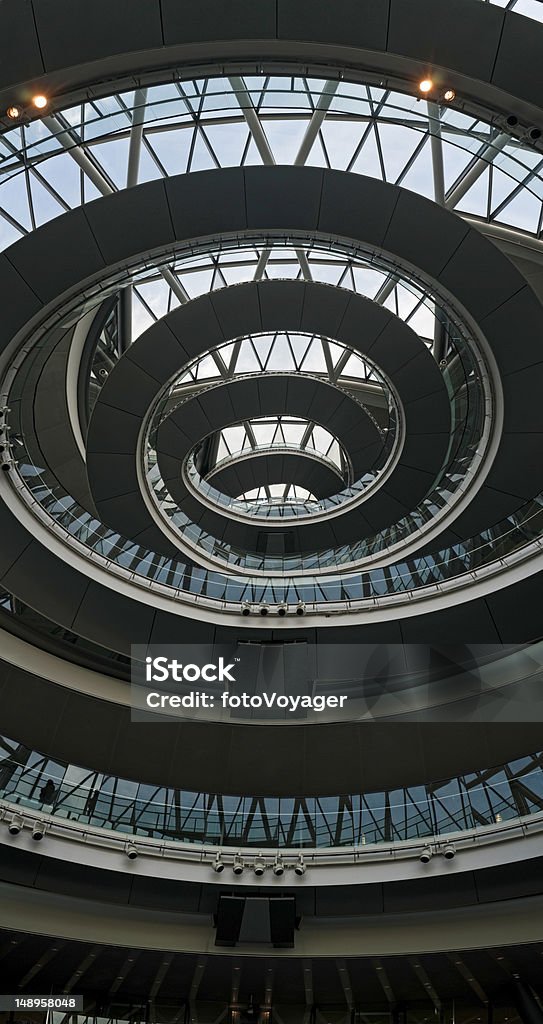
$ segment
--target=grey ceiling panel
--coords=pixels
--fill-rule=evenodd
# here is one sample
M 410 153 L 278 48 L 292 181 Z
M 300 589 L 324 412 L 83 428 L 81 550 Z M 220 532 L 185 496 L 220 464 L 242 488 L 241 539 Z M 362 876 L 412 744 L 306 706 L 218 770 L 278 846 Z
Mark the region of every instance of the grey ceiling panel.
M 472 228 L 462 241 L 444 269 L 440 272 L 439 281 L 461 300 L 471 314 L 478 318 L 482 318 L 497 309 L 526 285 L 525 280 L 503 253 L 480 234 Z
M 10 568 L 19 558 L 32 541 L 32 537 L 19 522 L 17 518 L 12 515 L 4 502 L 0 502 L 0 534 L 2 541 L 0 548 L 0 574 L 2 578 Z
M 450 409 L 446 403 L 436 401 L 436 394 L 405 403 L 405 410 L 408 433 L 417 433 L 426 434 L 434 432 L 441 433 L 449 430 L 450 420 Z
M 237 290 L 239 286 L 233 285 L 221 291 L 221 299 L 216 307 L 214 300 L 214 293 L 210 292 L 210 300 L 216 311 L 217 318 L 220 322 L 224 338 L 233 340 L 246 334 L 256 333 L 261 330 L 261 318 L 257 283 L 244 287 L 242 291 Z
M 543 435 L 543 419 L 541 401 L 541 378 L 543 371 L 543 361 L 538 364 L 522 369 L 510 374 L 505 377 L 503 384 L 506 394 L 504 414 L 504 432 L 534 432 Z
M 262 331 L 284 330 L 287 323 L 290 330 L 302 330 L 303 291 L 297 286 L 299 282 L 273 281 L 259 284 L 259 296 L 262 319 Z
M 487 603 L 503 643 L 521 643 L 537 637 L 541 638 L 543 634 L 542 610 L 543 604 L 543 573 L 540 572 L 512 586 L 502 589 L 487 597 Z
M 104 406 L 102 415 L 92 424 L 92 442 L 89 446 L 89 453 L 124 454 L 135 451 L 141 425 L 140 418 L 124 411 Z
M 39 77 L 44 70 L 39 41 L 34 20 L 31 0 L 3 0 L 0 12 L 4 28 L 0 33 L 0 64 L 3 83 L 16 83 Z
M 154 326 L 154 343 L 152 347 L 144 348 L 132 345 L 125 356 L 161 384 L 180 371 L 187 360 L 188 356 L 172 332 L 163 321 L 159 320 Z
M 405 506 L 413 510 L 421 499 L 421 494 L 427 494 L 434 480 L 434 475 L 415 468 L 400 466 L 392 475 L 386 486 L 387 492 L 397 499 Z
M 305 40 L 309 39 L 327 43 L 335 43 L 348 46 L 359 46 L 368 50 L 386 50 L 389 6 L 388 0 L 376 4 L 371 0 L 337 0 L 332 6 L 325 0 L 303 0 L 294 4 L 289 0 L 278 0 L 278 38 Z
M 503 12 L 494 6 L 483 7 L 478 4 L 472 5 L 472 0 L 455 0 L 454 5 L 437 6 L 430 0 L 410 0 L 409 5 L 402 0 L 391 0 L 389 33 L 387 48 L 389 52 L 401 54 L 417 59 L 422 57 L 424 64 L 451 68 L 480 80 L 489 78 L 494 65 L 504 18 Z M 443 85 L 447 84 L 446 76 L 442 73 Z
M 133 483 L 134 459 L 134 454 L 100 454 L 100 474 L 95 474 L 91 481 L 91 485 L 97 500 L 121 496 L 129 492 Z
M 247 226 L 252 229 L 284 229 L 288 232 L 295 230 L 315 230 L 318 222 L 322 187 L 323 173 L 320 168 L 304 167 L 264 166 L 245 168 L 245 178 L 247 213 Z
M 449 645 L 466 644 L 491 644 L 500 642 L 501 638 L 497 632 L 493 619 L 484 600 L 481 599 L 459 604 L 442 612 L 435 612 L 402 621 L 402 634 L 404 643 L 437 644 Z
M 401 322 L 395 319 L 392 313 L 379 304 L 359 296 L 350 295 L 350 300 L 341 323 L 338 333 L 343 343 L 350 346 L 363 355 L 368 355 L 375 343 L 390 321 L 395 320 L 396 324 L 402 324 L 398 329 L 401 336 L 411 335 L 411 331 Z
M 394 209 L 401 190 L 389 184 L 384 195 L 381 183 L 371 178 L 357 175 L 347 175 L 343 172 L 330 170 L 324 176 L 318 226 L 320 231 L 349 239 L 360 239 L 369 244 L 382 245 Z
M 133 361 L 127 358 L 124 362 L 123 369 L 122 382 L 115 373 L 110 373 L 107 381 L 102 390 L 100 397 L 104 405 L 134 415 L 139 415 L 142 408 L 145 409 L 150 405 L 158 390 L 158 382 L 143 370 Z
M 9 259 L 39 298 L 46 302 L 55 298 L 65 290 L 78 284 L 87 277 L 103 269 L 104 261 L 90 228 L 83 209 L 75 209 L 67 216 L 56 218 L 22 239 L 8 250 Z
M 220 182 L 216 171 L 202 171 L 195 174 L 185 174 L 166 179 L 165 185 L 175 233 L 177 239 L 195 238 L 230 231 L 238 231 L 246 227 L 246 212 L 242 170 L 238 168 L 227 168 L 220 171 Z
M 181 6 L 176 0 L 162 0 L 162 10 L 164 26 L 164 41 L 167 46 L 180 42 L 196 42 L 208 40 L 211 30 L 213 38 L 217 40 L 246 38 L 247 39 L 266 39 L 276 37 L 276 0 L 261 0 L 256 4 L 251 0 L 204 0 L 196 7 Z
M 457 518 L 454 523 L 454 530 L 458 537 L 467 538 L 474 536 L 481 531 L 496 525 L 513 512 L 519 508 L 519 495 L 510 495 L 485 484 L 477 493 L 477 499 L 463 512 Z M 443 547 L 444 545 L 441 535 L 436 542 L 436 546 Z
M 15 268 L 5 254 L 0 254 L 0 306 L 2 313 L 0 320 L 0 349 L 4 348 L 24 322 L 42 308 L 42 303 L 40 299 Z
M 415 268 L 422 269 L 435 278 L 443 269 L 470 228 L 458 217 L 451 217 L 450 212 L 442 209 L 436 204 L 407 190 L 400 190 L 400 195 L 384 239 L 384 248 L 393 253 L 401 251 L 405 258 Z M 428 216 L 420 216 L 423 208 Z
M 70 625 L 88 586 L 88 579 L 84 574 L 75 571 L 69 562 L 63 562 L 34 540 L 23 552 L 18 555 L 16 564 L 3 576 L 3 582 L 6 587 L 16 593 L 25 592 L 25 602 L 36 608 L 46 608 L 48 617 L 62 625 Z
M 500 444 L 500 459 L 495 461 L 486 479 L 486 484 L 510 494 L 516 494 L 527 499 L 534 495 L 534 488 L 540 488 L 543 470 L 542 457 L 542 435 L 538 433 L 517 433 L 503 435 Z
M 173 242 L 175 237 L 167 201 L 164 181 L 146 183 L 120 191 L 113 196 L 107 196 L 86 204 L 85 209 L 90 226 L 106 262 L 112 265 L 131 256 L 165 246 L 169 242 Z M 112 221 L 110 210 L 115 207 L 115 217 Z M 160 184 L 159 188 L 153 187 Z
M 122 592 L 107 588 L 91 581 L 73 622 L 73 627 L 75 631 L 115 651 L 125 654 L 129 652 L 131 643 L 147 643 L 155 612 L 151 606 L 126 600 Z
M 534 73 L 534 69 L 540 67 L 543 44 L 543 27 L 531 18 L 519 17 L 517 13 L 505 12 L 504 25 L 496 60 L 492 73 L 492 83 L 498 88 L 521 98 L 538 107 L 543 104 L 543 85 L 540 75 Z
M 71 64 L 76 65 L 115 54 L 162 46 L 162 37 L 159 0 L 147 0 L 135 18 L 132 0 L 116 0 L 113 5 L 107 0 L 96 0 L 84 6 L 84 17 L 80 5 L 70 0 L 34 0 L 34 8 L 41 47 L 47 72 L 65 67 L 68 53 Z
M 530 287 L 526 286 L 502 304 L 491 314 L 481 320 L 480 325 L 484 333 L 488 331 L 492 338 L 492 349 L 498 361 L 503 373 L 509 373 L 539 362 L 541 358 L 541 339 L 539 331 L 539 319 L 541 315 L 541 304 Z M 518 344 L 519 333 L 522 338 L 522 344 Z
M 346 289 L 341 289 L 331 285 L 318 290 L 308 290 L 305 295 L 302 314 L 301 329 L 310 333 L 317 333 L 330 339 L 334 339 L 344 316 L 350 300 L 350 292 Z
M 406 394 L 413 400 L 429 395 L 442 392 L 444 386 L 442 376 L 434 360 L 430 357 L 431 362 L 430 366 L 425 357 L 427 353 L 422 351 L 398 370 L 394 377 L 395 386 L 404 389 Z
M 202 352 L 215 347 L 228 340 L 224 335 L 209 296 L 205 295 L 188 303 L 170 313 L 164 322 L 174 335 L 185 354 L 187 360 L 195 357 Z

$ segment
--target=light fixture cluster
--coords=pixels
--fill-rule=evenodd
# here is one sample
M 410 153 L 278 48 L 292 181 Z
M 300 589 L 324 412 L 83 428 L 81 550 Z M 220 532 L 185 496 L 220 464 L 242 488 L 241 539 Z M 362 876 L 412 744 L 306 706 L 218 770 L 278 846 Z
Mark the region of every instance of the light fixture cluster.
M 5 406 L 0 409 L 0 466 L 4 472 L 8 472 L 15 463 L 12 454 L 12 445 L 9 439 L 10 429 L 7 420 L 7 415 L 10 411 L 9 407 Z
M 456 92 L 452 87 L 440 88 L 441 89 L 436 88 L 434 81 L 429 77 L 428 77 L 421 80 L 418 85 L 419 92 L 428 97 L 435 93 L 436 99 L 448 103 L 453 102 L 456 97 Z
M 18 121 L 23 119 L 29 115 L 31 108 L 35 110 L 41 111 L 46 109 L 49 103 L 48 98 L 43 94 L 37 94 L 32 97 L 29 105 L 23 107 L 16 104 L 11 104 L 6 110 L 6 116 L 11 120 Z
M 247 863 L 240 853 L 235 854 L 232 863 L 232 870 L 235 875 L 241 875 L 244 871 L 246 867 L 252 869 L 257 877 L 261 877 L 267 870 L 271 869 L 275 876 L 279 877 L 283 875 L 286 868 L 292 867 L 296 875 L 302 877 L 306 871 L 306 863 L 302 853 L 299 854 L 294 864 L 285 864 L 281 854 L 277 853 L 272 861 L 267 861 L 260 851 L 251 863 Z M 227 865 L 220 853 L 217 853 L 212 865 L 213 870 L 217 873 L 222 873 Z
M 420 855 L 419 859 L 422 864 L 428 864 L 432 858 L 434 853 L 442 855 L 448 861 L 453 860 L 456 855 L 456 847 L 451 843 L 446 843 L 445 845 L 436 847 L 434 850 L 429 845 L 425 846 Z
M 8 821 L 8 830 L 10 835 L 15 836 L 19 835 L 23 830 L 25 826 L 25 821 L 21 814 L 14 813 Z M 35 822 L 32 828 L 32 839 L 37 842 L 41 841 L 44 837 L 46 830 L 46 823 L 40 820 Z
M 290 613 L 299 616 L 305 615 L 306 609 L 306 603 L 300 600 L 296 605 L 291 606 L 284 602 L 274 605 L 270 605 L 266 602 L 262 602 L 254 605 L 249 602 L 242 602 L 241 607 L 241 616 L 246 617 L 253 615 L 259 615 L 264 617 L 270 614 L 275 614 L 280 617 L 285 617 Z

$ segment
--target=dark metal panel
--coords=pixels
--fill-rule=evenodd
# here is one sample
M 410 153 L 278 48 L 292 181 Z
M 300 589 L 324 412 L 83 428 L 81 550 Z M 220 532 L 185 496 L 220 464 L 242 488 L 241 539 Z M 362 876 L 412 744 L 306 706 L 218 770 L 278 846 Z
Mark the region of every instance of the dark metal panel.
M 397 201 L 400 195 L 400 189 L 389 184 L 385 189 L 380 181 L 359 175 L 349 175 L 344 172 L 329 170 L 324 175 L 318 227 L 321 232 L 350 239 L 359 239 L 369 244 L 382 245 Z
M 500 458 L 495 460 L 486 480 L 488 486 L 529 499 L 540 485 L 541 475 L 543 469 L 541 455 L 542 451 L 542 433 L 519 433 L 502 435 L 500 446 Z
M 109 407 L 104 405 L 101 411 L 101 416 L 91 420 L 92 436 L 89 430 L 88 441 L 88 453 L 124 454 L 135 451 L 141 424 L 140 418 L 127 412 Z M 89 472 L 90 464 L 88 460 L 87 466 Z
M 173 333 L 163 320 L 159 320 L 153 327 L 154 345 L 147 347 L 133 344 L 126 353 L 126 358 L 129 359 L 161 384 L 179 371 L 188 359 L 188 355 Z
M 483 317 L 497 309 L 517 292 L 526 286 L 525 280 L 508 259 L 501 251 L 476 231 L 472 229 L 461 242 L 454 254 L 440 274 L 440 282 L 461 300 L 471 314 L 478 318 Z
M 216 235 L 222 232 L 243 230 L 246 225 L 246 213 L 244 189 L 244 171 L 239 168 L 221 169 L 220 174 L 216 170 L 203 171 L 193 174 L 185 174 L 166 179 L 165 185 L 176 237 L 178 240 Z
M 437 8 L 433 0 L 410 0 L 409 5 L 400 0 L 391 0 L 389 33 L 387 48 L 389 52 L 423 60 L 430 70 L 432 65 L 450 68 L 479 80 L 489 78 L 493 68 L 504 18 L 502 11 L 491 5 L 472 4 L 472 0 L 455 0 L 454 5 L 444 5 Z
M 438 906 L 443 910 L 471 905 L 477 902 L 477 897 L 473 873 L 465 871 L 454 875 L 430 876 L 426 874 L 419 879 L 413 879 L 408 882 L 393 882 L 383 886 L 384 912 L 393 914 L 407 912 L 433 910 Z
M 90 4 L 68 0 L 34 0 L 34 8 L 42 53 L 47 72 L 66 67 L 67 57 L 71 65 L 75 65 L 121 53 L 162 46 L 162 35 L 159 4 L 158 0 L 146 0 L 135 15 L 133 0 L 115 0 L 114 5 L 107 0 L 95 0 Z
M 220 300 L 215 304 L 216 293 L 210 293 L 210 300 L 221 326 L 224 338 L 232 340 L 242 336 L 261 331 L 262 327 L 259 301 L 258 286 L 255 284 L 234 285 L 221 290 Z
M 501 640 L 484 599 L 478 599 L 465 603 L 460 603 L 443 611 L 434 612 L 402 620 L 402 630 L 403 642 L 407 644 L 413 643 L 454 645 L 459 643 L 466 644 L 493 644 Z
M 174 241 L 175 236 L 166 196 L 165 184 L 162 180 L 144 183 L 132 188 L 122 190 L 111 196 L 105 196 L 85 205 L 85 210 L 90 226 L 106 262 L 110 265 L 139 253 L 149 251 Z
M 104 261 L 82 209 L 75 209 L 65 216 L 56 218 L 20 240 L 7 250 L 8 258 L 35 293 L 44 303 L 54 299 L 66 290 L 104 268 Z
M 422 269 L 435 278 L 442 271 L 462 240 L 469 233 L 469 228 L 460 217 L 455 216 L 435 203 L 410 191 L 401 189 L 384 240 L 384 248 L 393 253 L 402 252 L 402 256 L 416 268 Z M 466 0 L 471 4 L 472 0 Z
M 0 255 L 0 306 L 2 313 L 0 320 L 0 348 L 3 349 L 24 323 L 42 308 L 42 303 L 36 294 L 4 253 Z
M 492 84 L 507 93 L 511 93 L 541 108 L 543 101 L 543 85 L 540 74 L 534 73 L 534 69 L 540 68 L 541 56 L 543 49 L 543 26 L 530 18 L 522 17 L 512 12 L 505 12 L 504 25 L 496 60 L 491 76 Z
M 481 320 L 480 325 L 483 331 L 492 337 L 492 349 L 504 374 L 508 374 L 524 367 L 538 363 L 541 358 L 541 338 L 539 324 L 541 313 L 541 304 L 530 287 L 526 286 L 502 304 L 492 313 Z M 518 334 L 522 332 L 522 344 L 518 344 Z
M 543 623 L 541 611 L 543 604 L 543 573 L 539 572 L 523 581 L 488 596 L 486 601 L 503 643 L 520 643 L 543 636 Z
M 107 407 L 126 412 L 136 416 L 141 416 L 141 411 L 148 408 L 160 388 L 156 379 L 150 376 L 133 361 L 128 358 L 123 361 L 123 370 L 122 375 L 111 372 L 99 396 L 100 407 Z M 94 412 L 91 421 L 91 431 L 94 417 Z
M 317 289 L 306 291 L 303 305 L 301 325 L 301 330 L 310 333 L 316 333 L 328 338 L 334 339 L 344 316 L 351 296 L 349 291 L 330 285 Z
M 102 586 L 91 580 L 73 623 L 74 630 L 100 644 L 120 653 L 127 653 L 132 643 L 147 643 L 155 613 L 151 606 L 129 600 L 120 592 Z
M 519 508 L 519 496 L 505 493 L 485 483 L 470 506 L 458 516 L 454 523 L 454 531 L 457 537 L 467 538 L 475 536 L 480 532 L 499 523 L 503 519 Z M 442 548 L 446 542 L 441 534 L 434 544 L 435 548 Z
M 306 0 L 293 4 L 291 0 L 278 0 L 278 38 L 307 40 L 351 46 L 358 46 L 367 50 L 385 50 L 387 37 L 389 2 L 385 0 L 377 4 L 372 0 L 339 0 L 331 6 L 326 0 Z
M 16 563 L 3 579 L 5 586 L 17 595 L 24 594 L 24 601 L 33 607 L 47 609 L 47 616 L 62 625 L 70 626 L 88 586 L 88 578 L 75 570 L 68 562 L 64 562 L 41 545 L 34 541 L 18 557 Z
M 178 0 L 162 0 L 162 11 L 164 27 L 164 40 L 166 47 L 179 42 L 196 42 L 208 40 L 211 35 L 214 40 L 233 39 L 265 39 L 274 38 L 276 34 L 276 0 L 261 0 L 256 4 L 251 0 L 203 0 L 196 6 L 179 5 Z
M 387 492 L 397 499 L 407 508 L 413 510 L 430 488 L 435 478 L 434 474 L 424 472 L 419 469 L 405 466 L 399 466 L 387 482 L 386 487 Z
M 541 381 L 543 373 L 543 361 L 536 364 L 507 375 L 504 381 L 505 400 L 504 419 L 504 432 L 532 432 L 540 435 L 540 441 L 543 434 L 543 413 L 541 403 Z
M 288 232 L 295 230 L 315 230 L 318 222 L 323 176 L 323 172 L 320 168 L 288 166 L 247 167 L 244 172 L 246 185 L 247 225 L 250 229 L 284 229 Z
M 450 423 L 450 408 L 447 402 L 438 402 L 435 394 L 404 403 L 408 433 L 430 433 L 434 432 L 438 433 L 448 431 Z
M 394 385 L 413 400 L 432 394 L 436 396 L 435 401 L 442 401 L 445 397 L 445 385 L 441 374 L 435 362 L 425 348 L 397 371 L 394 376 Z
M 6 83 L 16 83 L 37 77 L 43 73 L 44 69 L 32 8 L 31 0 L 3 0 L 0 10 L 3 25 L 3 29 L 0 33 L 0 66 L 2 70 L 2 81 Z
M 32 541 L 32 537 L 13 515 L 3 501 L 0 501 L 0 535 L 1 539 L 0 550 L 0 574 L 3 578 L 10 568 L 19 558 Z
M 289 330 L 300 330 L 302 322 L 303 299 L 304 291 L 299 282 L 275 281 L 269 281 L 259 284 L 259 296 L 262 320 L 262 331 L 285 330 L 285 324 L 289 325 Z
M 112 498 L 123 495 L 130 491 L 132 485 L 135 466 L 134 454 L 101 454 L 99 462 L 100 473 L 93 472 L 91 479 L 91 485 L 96 500 L 100 501 L 106 498 Z

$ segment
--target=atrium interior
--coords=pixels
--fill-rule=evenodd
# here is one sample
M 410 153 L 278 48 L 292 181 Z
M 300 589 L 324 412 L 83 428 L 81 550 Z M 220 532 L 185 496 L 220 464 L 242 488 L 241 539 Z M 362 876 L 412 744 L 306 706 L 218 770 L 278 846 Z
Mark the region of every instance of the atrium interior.
M 543 0 L 5 0 L 0 0 L 0 1024 L 543 1024 Z

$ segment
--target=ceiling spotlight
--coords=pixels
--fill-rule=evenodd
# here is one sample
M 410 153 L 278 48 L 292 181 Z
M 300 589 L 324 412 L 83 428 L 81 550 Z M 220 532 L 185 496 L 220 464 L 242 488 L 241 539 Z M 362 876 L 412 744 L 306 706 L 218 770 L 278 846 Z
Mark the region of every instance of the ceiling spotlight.
M 283 875 L 284 871 L 284 866 L 283 862 L 282 857 L 278 854 L 275 859 L 272 867 L 274 875 L 279 876 Z
M 21 115 L 22 111 L 18 106 L 14 105 L 7 108 L 6 113 L 7 117 L 13 120 L 18 119 Z
M 234 858 L 233 865 L 232 869 L 234 874 L 239 875 L 243 874 L 244 866 L 244 862 L 242 857 L 237 853 Z
M 217 873 L 222 873 L 225 866 L 219 854 L 217 854 L 212 866 L 214 871 Z
M 433 82 L 430 78 L 426 78 L 419 82 L 419 91 L 424 94 L 430 93 L 433 88 Z
M 304 615 L 306 611 L 306 607 L 305 602 L 301 601 L 300 600 L 296 606 L 296 615 L 300 616 Z
M 420 862 L 424 864 L 428 864 L 432 857 L 432 851 L 430 847 L 426 846 L 422 851 L 420 855 Z
M 447 102 L 452 102 L 456 97 L 456 93 L 454 89 L 449 88 L 444 91 L 443 95 L 443 99 Z
M 241 612 L 242 616 L 246 617 L 250 616 L 252 610 L 251 605 L 247 602 L 243 602 L 241 606 Z
M 265 862 L 261 854 L 259 853 L 254 862 L 253 866 L 254 874 L 261 877 L 264 873 L 266 866 Z
M 263 602 L 259 607 L 259 612 L 261 616 L 267 616 L 269 612 L 269 608 L 267 603 Z
M 41 110 L 48 106 L 48 102 L 47 98 L 42 94 L 36 94 L 32 99 L 32 103 L 35 108 Z
M 35 823 L 32 832 L 32 837 L 34 841 L 40 841 L 43 839 L 45 832 L 45 824 L 40 821 Z
M 451 860 L 455 857 L 456 853 L 456 849 L 454 845 L 449 842 L 443 849 L 443 855 L 447 860 Z
M 138 855 L 138 851 L 136 847 L 133 843 L 127 843 L 125 850 L 126 855 L 128 859 L 133 860 L 137 859 Z
M 288 610 L 288 606 L 286 603 L 282 603 L 277 606 L 277 612 L 278 616 L 283 617 L 287 615 Z
M 22 830 L 24 826 L 24 820 L 20 814 L 14 814 L 11 819 L 8 825 L 8 830 L 10 834 L 14 836 L 19 834 Z
M 306 864 L 301 853 L 298 858 L 294 867 L 295 873 L 299 876 L 303 876 L 306 871 Z
M 532 141 L 536 141 L 540 139 L 542 134 L 540 128 L 534 127 L 529 130 L 529 137 Z
M 518 124 L 518 118 L 514 115 L 509 115 L 506 119 L 506 124 L 510 127 L 516 127 Z

